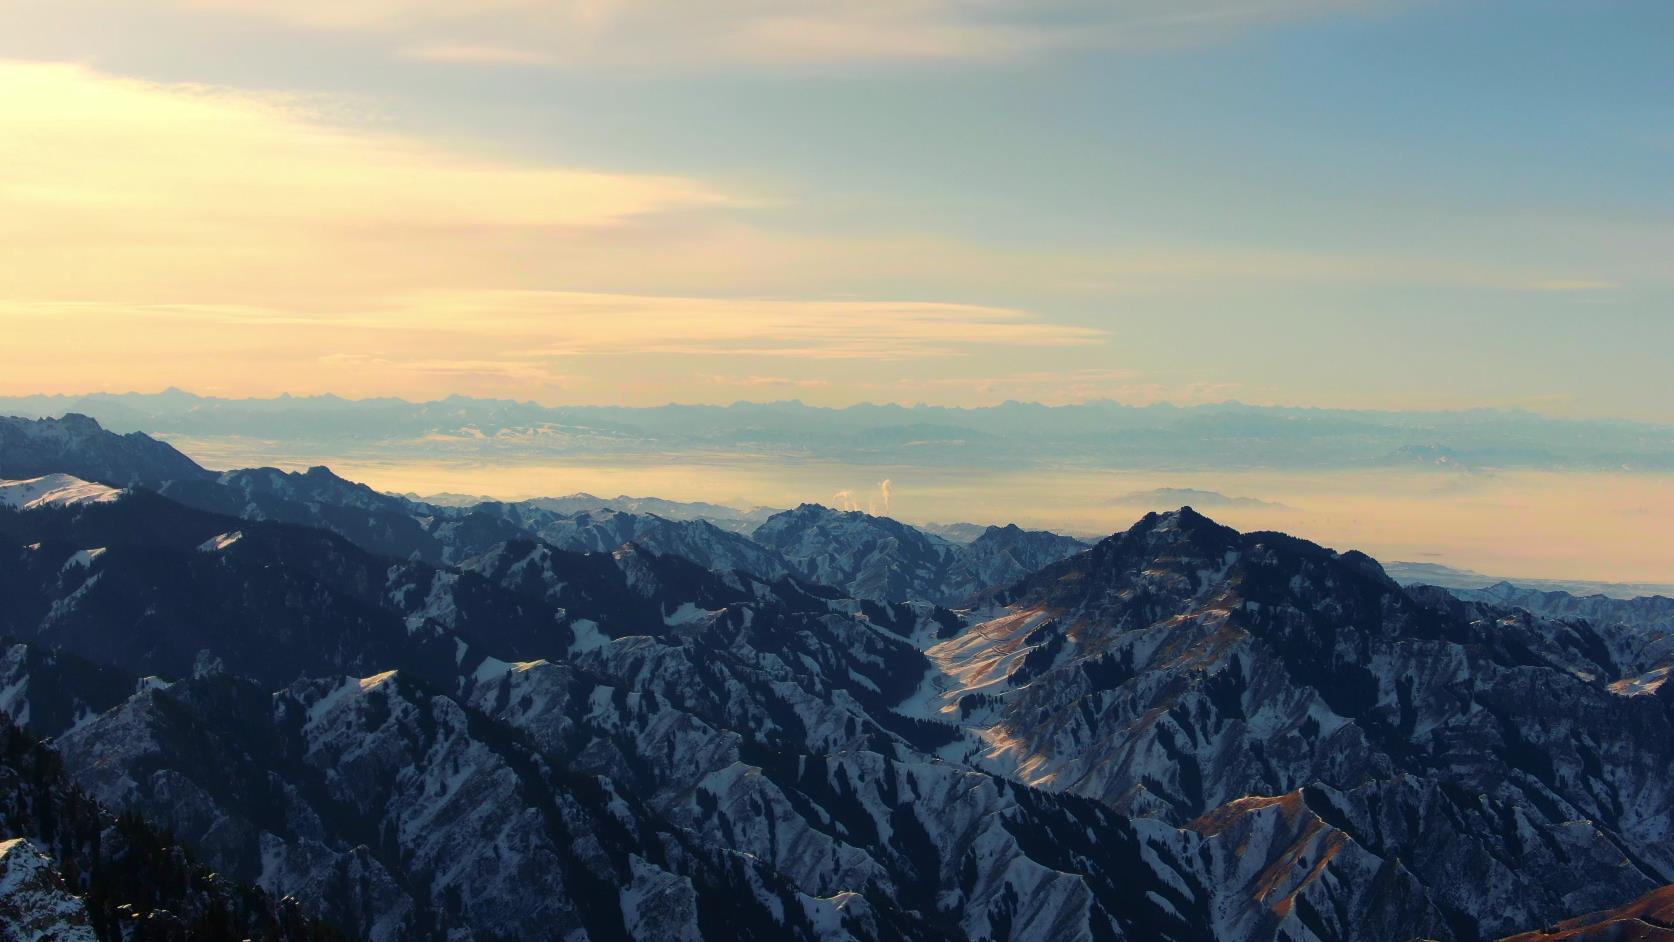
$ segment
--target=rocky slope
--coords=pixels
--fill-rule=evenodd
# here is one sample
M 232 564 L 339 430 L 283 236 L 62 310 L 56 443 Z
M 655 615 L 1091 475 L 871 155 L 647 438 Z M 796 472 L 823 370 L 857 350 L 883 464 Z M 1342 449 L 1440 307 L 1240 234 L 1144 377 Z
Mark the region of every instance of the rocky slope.
M 854 597 L 881 600 L 919 599 L 944 604 L 957 604 L 982 591 L 1007 584 L 1085 548 L 1080 541 L 1050 533 L 1025 531 L 1015 526 L 990 527 L 969 543 L 961 544 L 890 519 L 855 511 L 837 511 L 813 503 L 771 517 L 752 533 L 755 541 L 779 553 L 796 573 L 813 582 L 838 587 Z
M 954 543 L 891 519 L 809 505 L 766 518 L 753 513 L 712 522 L 701 513 L 707 507 L 646 498 L 605 501 L 587 497 L 439 506 L 376 491 L 317 466 L 299 473 L 263 467 L 218 473 L 206 471 L 169 446 L 137 434 L 117 437 L 83 416 L 57 420 L 0 420 L 0 456 L 19 468 L 63 467 L 93 482 L 136 483 L 194 509 L 240 519 L 285 523 L 328 530 L 374 554 L 436 565 L 455 565 L 510 540 L 535 539 L 573 551 L 608 551 L 631 542 L 661 554 L 682 556 L 712 570 L 740 570 L 768 580 L 790 574 L 839 589 L 850 596 L 890 602 L 917 600 L 950 605 L 1015 580 L 1086 546 L 1073 538 L 1009 527 L 989 527 L 967 543 Z
M 135 488 L 102 499 L 0 508 L 0 632 L 13 637 L 0 661 L 0 708 L 53 737 L 78 785 L 108 807 L 134 808 L 163 823 L 228 879 L 249 882 L 370 939 L 552 938 L 1377 940 L 1493 938 L 1565 921 L 1576 938 L 1655 929 L 1660 888 L 1674 882 L 1674 692 L 1656 672 L 1664 649 L 1644 625 L 1560 617 L 1394 584 L 1373 560 L 1276 533 L 1236 533 L 1188 509 L 1152 516 L 1082 552 L 1053 536 L 994 527 L 963 548 L 892 521 L 808 505 L 769 521 L 758 545 L 791 572 L 757 572 L 614 541 L 620 515 L 523 519 L 492 543 L 438 542 L 460 556 L 401 559 L 334 530 L 208 511 Z M 377 514 L 385 497 L 319 478 L 271 480 L 284 499 Z M 581 553 L 540 538 L 536 525 L 589 542 Z M 906 597 L 964 598 L 962 613 Z
M 71 413 L 59 418 L 28 419 L 0 416 L 0 479 L 17 480 L 58 473 L 117 487 L 139 484 L 154 487 L 168 481 L 202 479 L 211 475 L 173 447 L 137 432 L 122 436 L 107 432 L 86 415 Z
M 130 814 L 115 817 L 92 800 L 65 775 L 59 755 L 9 722 L 0 721 L 0 939 L 40 942 L 219 942 L 253 938 L 268 942 L 336 942 L 345 936 L 304 914 L 295 900 L 278 900 L 253 887 L 229 880 L 200 865 L 174 838 Z
M 1674 939 L 1674 886 L 1664 887 L 1622 906 L 1573 918 L 1536 930 L 1509 937 L 1503 942 L 1669 942 Z
M 1438 937 L 1481 938 L 1634 897 L 1674 878 L 1668 845 L 1674 794 L 1664 775 L 1674 721 L 1669 695 L 1616 662 L 1589 626 L 1544 621 L 1524 612 L 1412 597 L 1362 554 L 1338 554 L 1279 533 L 1240 534 L 1186 510 L 1157 516 L 1013 587 L 993 617 L 929 650 L 942 672 L 934 702 L 979 732 L 984 745 L 963 759 L 1051 791 L 1084 795 L 1124 813 L 1174 825 L 1238 849 L 1217 885 L 1235 894 L 1218 925 L 1227 938 L 1265 933 L 1248 908 L 1284 892 L 1285 906 L 1266 910 L 1292 937 L 1389 937 L 1402 924 Z
M 518 528 L 522 533 L 562 549 L 585 552 L 608 552 L 631 542 L 663 555 L 676 555 L 715 570 L 740 570 L 760 577 L 775 578 L 790 573 L 790 567 L 776 552 L 744 535 L 701 519 L 673 520 L 649 513 L 636 513 L 612 509 L 598 509 L 559 513 L 539 507 L 540 500 L 508 504 L 481 504 L 471 509 L 476 514 L 496 517 Z
M 63 878 L 52 867 L 51 861 L 24 837 L 0 841 L 0 936 L 18 942 L 96 942 L 84 901 L 70 892 Z
M 932 756 L 959 732 L 897 712 L 932 671 L 921 649 L 959 624 L 936 608 L 857 601 L 804 584 L 713 573 L 687 561 L 628 547 L 611 554 L 573 554 L 536 542 L 508 544 L 453 573 L 379 563 L 324 533 L 205 516 L 140 492 L 106 505 L 23 512 L 0 520 L 20 557 L 8 570 L 20 591 L 36 587 L 9 626 L 17 635 L 166 677 L 132 681 L 136 693 L 109 711 L 54 732 L 79 780 L 102 801 L 155 814 L 227 874 L 312 902 L 317 911 L 373 938 L 714 936 L 724 924 L 751 938 L 945 938 L 1001 933 L 1094 939 L 1124 926 L 1167 925 L 1192 938 L 1189 901 L 1165 905 L 1112 892 L 1117 883 L 1145 871 L 1145 848 L 1117 817 L 1084 802 L 1066 802 Z M 188 590 L 196 619 L 167 598 L 167 586 Z M 95 555 L 69 548 L 94 537 L 114 545 Z M 547 619 L 525 631 L 515 615 L 538 608 Z M 239 523 L 238 540 L 196 539 Z M 109 694 L 101 689 L 69 694 L 89 703 Z M 1151 876 L 1164 900 L 1180 892 Z

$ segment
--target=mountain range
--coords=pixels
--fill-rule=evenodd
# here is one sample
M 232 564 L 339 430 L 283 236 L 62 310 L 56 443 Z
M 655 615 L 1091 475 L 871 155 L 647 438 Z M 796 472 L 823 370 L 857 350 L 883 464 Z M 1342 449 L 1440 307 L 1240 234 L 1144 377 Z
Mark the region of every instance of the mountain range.
M 544 406 L 535 403 L 456 396 L 424 403 L 391 398 L 351 400 L 331 395 L 227 400 L 172 389 L 159 393 L 0 397 L 0 413 L 32 417 L 86 413 L 114 430 L 198 441 L 258 441 L 289 454 L 357 455 L 384 459 L 466 456 L 502 460 L 572 460 L 579 456 L 609 456 L 625 460 L 687 456 L 751 454 L 888 466 L 1014 468 L 1094 462 L 1098 467 L 1160 470 L 1264 468 L 1288 470 L 1370 468 L 1456 474 L 1495 469 L 1674 470 L 1674 427 L 1641 422 L 1555 418 L 1517 410 L 1410 412 L 1257 406 L 1238 403 L 1133 406 L 1105 400 L 1057 407 L 1018 401 L 980 408 L 863 404 L 837 409 L 787 402 L 648 407 Z
M 322 469 L 209 471 L 147 435 L 109 433 L 88 417 L 0 420 L 0 708 L 10 719 L 1 773 L 21 782 L 0 820 L 0 925 L 67 938 L 657 939 L 1484 940 L 1549 929 L 1558 938 L 1666 938 L 1674 872 L 1674 649 L 1669 599 L 1590 599 L 1504 587 L 1475 592 L 1398 584 L 1371 558 L 1274 532 L 1239 533 L 1187 508 L 1152 514 L 1092 545 L 1055 534 L 992 526 L 963 543 L 883 517 L 804 504 L 739 528 L 620 506 L 477 502 L 460 506 L 379 493 Z M 194 935 L 139 936 L 165 913 Z

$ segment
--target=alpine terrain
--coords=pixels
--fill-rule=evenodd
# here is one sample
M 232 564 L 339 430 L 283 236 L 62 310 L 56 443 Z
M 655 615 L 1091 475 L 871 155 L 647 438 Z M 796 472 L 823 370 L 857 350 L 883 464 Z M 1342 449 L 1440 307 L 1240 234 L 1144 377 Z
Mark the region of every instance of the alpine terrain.
M 163 442 L 70 416 L 0 422 L 0 936 L 23 939 L 703 940 L 1437 940 L 1674 939 L 1674 603 L 1523 590 L 1401 587 L 1371 558 L 1275 532 L 1240 533 L 1187 508 L 1152 514 L 1096 543 L 998 525 L 956 541 L 893 519 L 807 504 L 779 513 L 680 512 L 673 502 L 429 501 L 378 492 L 322 469 L 208 471 Z

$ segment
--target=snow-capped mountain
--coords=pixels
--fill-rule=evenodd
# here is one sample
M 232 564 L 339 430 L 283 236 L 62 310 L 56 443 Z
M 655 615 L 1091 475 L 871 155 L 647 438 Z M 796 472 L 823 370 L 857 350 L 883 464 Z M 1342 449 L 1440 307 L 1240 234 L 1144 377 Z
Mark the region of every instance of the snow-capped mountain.
M 579 930 L 598 938 L 715 935 L 720 924 L 753 938 L 933 938 L 987 934 L 996 926 L 1090 938 L 1116 924 L 1173 924 L 1178 918 L 1150 903 L 1112 895 L 1116 874 L 1139 866 L 1141 850 L 1112 817 L 931 756 L 958 731 L 900 712 L 932 672 L 922 648 L 958 627 L 952 614 L 928 607 L 860 602 L 785 579 L 770 584 L 629 547 L 612 554 L 572 554 L 538 543 L 508 545 L 454 574 L 390 566 L 375 591 L 363 591 L 374 576 L 350 545 L 319 534 L 292 558 L 293 531 L 245 521 L 242 538 L 221 549 L 180 549 L 206 532 L 234 524 L 182 508 L 177 528 L 136 527 L 145 554 L 112 548 L 58 582 L 40 578 L 78 532 L 108 532 L 110 513 L 149 509 L 145 499 L 64 513 L 27 512 L 8 523 L 42 561 L 30 574 L 46 588 L 31 610 L 57 614 L 35 644 L 57 641 L 171 678 L 140 681 L 125 703 L 58 735 L 67 762 L 96 798 L 164 820 L 224 872 L 318 904 L 325 914 L 375 938 L 463 937 L 484 931 L 525 938 Z M 189 585 L 195 607 L 211 612 L 247 604 L 245 627 L 180 628 L 149 585 Z M 281 591 L 318 605 L 286 618 L 253 617 L 273 604 L 266 590 L 239 587 L 278 567 L 292 570 Z M 508 614 L 539 600 L 552 618 L 544 641 L 507 628 Z M 165 639 L 156 652 L 126 647 L 92 626 L 101 620 Z M 1059 856 L 1107 817 L 1110 843 L 1082 861 Z M 390 650 L 389 624 L 413 633 L 410 649 Z M 115 611 L 157 610 L 138 630 Z M 403 668 L 373 672 L 354 667 L 380 656 Z M 226 580 L 199 572 L 200 561 L 235 574 Z M 902 792 L 921 793 L 918 806 L 902 807 Z M 289 683 L 275 680 L 299 668 L 309 676 Z M 518 649 L 545 643 L 546 659 Z
M 19 480 L 63 473 L 86 481 L 121 487 L 138 484 L 154 487 L 168 481 L 202 479 L 210 474 L 173 447 L 137 432 L 121 436 L 107 431 L 86 415 L 71 413 L 58 418 L 28 419 L 0 416 L 0 480 Z
M 991 526 L 960 550 L 941 592 L 942 599 L 949 601 L 965 599 L 985 590 L 1008 586 L 1051 564 L 1087 549 L 1088 545 L 1076 539 L 1045 531 L 1029 531 L 1014 525 Z
M 613 498 L 604 498 L 581 492 L 561 497 L 537 498 L 521 502 L 531 507 L 563 515 L 576 514 L 588 511 L 615 511 L 656 516 L 664 519 L 681 521 L 704 520 L 728 530 L 747 533 L 779 510 L 773 508 L 753 507 L 746 509 L 706 502 L 686 502 L 653 497 L 634 497 L 623 495 Z M 485 497 L 467 503 L 486 503 Z
M 52 738 L 85 805 L 129 809 L 167 828 L 225 880 L 261 887 L 240 918 L 280 920 L 311 914 L 365 939 L 839 939 L 1480 940 L 1563 923 L 1573 939 L 1654 922 L 1674 881 L 1674 698 L 1659 630 L 1606 608 L 1542 614 L 1392 582 L 1372 559 L 1276 533 L 1237 533 L 1188 509 L 1154 515 L 1090 548 L 1053 535 L 993 527 L 963 547 L 891 520 L 807 505 L 764 522 L 759 543 L 706 524 L 610 511 L 568 515 L 521 504 L 444 511 L 327 476 L 258 471 L 209 478 L 193 507 L 137 486 L 103 500 L 15 501 L 0 511 L 0 711 Z M 40 821 L 0 807 L 0 837 L 35 840 L 73 896 L 90 893 L 76 845 L 51 844 Z M 413 520 L 429 549 L 393 554 L 390 531 L 358 527 L 380 516 Z M 109 940 L 103 902 L 88 906 L 88 925 Z
M 892 519 L 810 505 L 773 515 L 746 536 L 756 517 L 742 517 L 716 524 L 701 512 L 707 507 L 646 498 L 604 501 L 586 496 L 449 506 L 427 504 L 345 480 L 322 466 L 295 473 L 262 467 L 214 474 L 164 444 L 137 434 L 117 437 L 86 418 L 72 416 L 60 421 L 74 427 L 75 435 L 35 435 L 31 440 L 31 465 L 86 466 L 81 454 L 137 455 L 135 469 L 123 470 L 119 457 L 103 472 L 112 479 L 132 480 L 191 508 L 242 519 L 288 523 L 328 530 L 377 555 L 453 566 L 505 542 L 530 538 L 575 551 L 608 551 L 630 542 L 662 554 L 682 556 L 713 570 L 740 570 L 769 580 L 788 573 L 831 586 L 860 599 L 953 603 L 1005 584 L 1084 547 L 1078 540 L 1011 527 L 989 527 L 967 543 L 957 544 Z M 168 455 L 182 469 L 172 477 L 156 477 L 157 455 Z M 42 485 L 14 481 L 6 487 L 16 503 Z M 70 500 L 77 478 L 61 476 L 53 500 Z M 679 518 L 613 508 L 624 500 L 634 507 L 668 509 Z M 109 500 L 116 496 L 89 482 L 86 494 Z M 6 420 L 32 430 L 43 423 Z
M 1674 795 L 1666 776 L 1674 715 L 1662 684 L 1615 660 L 1590 625 L 1546 621 L 1524 612 L 1406 594 L 1363 554 L 1338 554 L 1279 533 L 1240 534 L 1186 510 L 1156 516 L 1013 587 L 992 618 L 929 650 L 947 678 L 935 701 L 979 730 L 984 745 L 965 759 L 1047 790 L 1081 794 L 1128 815 L 1185 829 L 1190 854 L 1238 852 L 1205 876 L 1216 889 L 1217 933 L 1233 939 L 1282 930 L 1294 937 L 1367 937 L 1368 927 L 1405 925 L 1439 937 L 1486 938 L 1569 914 L 1607 907 L 1669 882 L 1674 864 L 1667 845 Z M 1286 906 L 1260 914 L 1248 907 L 1283 891 Z
M 723 528 L 701 518 L 675 520 L 652 514 L 602 508 L 561 513 L 544 508 L 539 500 L 507 504 L 483 503 L 470 509 L 476 514 L 497 517 L 521 529 L 524 533 L 563 549 L 598 552 L 608 551 L 632 542 L 661 554 L 680 556 L 715 570 L 741 570 L 755 575 L 772 578 L 789 573 L 789 565 L 771 549 L 738 532 Z
M 959 603 L 984 590 L 1004 585 L 1086 547 L 1080 541 L 1050 533 L 1025 531 L 1015 526 L 991 527 L 965 545 L 888 518 L 857 511 L 838 511 L 815 504 L 805 504 L 771 517 L 753 532 L 755 541 L 778 552 L 798 574 L 811 581 L 840 588 L 855 597 L 882 600 L 920 599 L 946 604 Z
M 1505 580 L 1480 589 L 1449 589 L 1450 593 L 1464 600 L 1525 609 L 1533 613 L 1549 617 L 1583 619 L 1592 623 L 1618 625 L 1637 630 L 1647 629 L 1664 632 L 1674 632 L 1674 596 L 1644 595 L 1629 599 L 1609 597 L 1601 594 L 1581 595 L 1569 592 L 1517 585 Z

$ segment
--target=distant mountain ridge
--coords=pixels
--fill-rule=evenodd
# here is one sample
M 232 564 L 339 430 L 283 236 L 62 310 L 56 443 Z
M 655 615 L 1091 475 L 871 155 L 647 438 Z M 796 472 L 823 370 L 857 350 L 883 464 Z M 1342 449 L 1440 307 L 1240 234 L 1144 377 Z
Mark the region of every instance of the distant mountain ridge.
M 504 542 L 532 538 L 574 551 L 607 551 L 628 543 L 690 559 L 710 569 L 737 570 L 772 579 L 791 573 L 841 589 L 852 596 L 880 601 L 926 600 L 949 604 L 1015 579 L 1085 545 L 1073 538 L 991 526 L 967 544 L 955 544 L 892 519 L 807 505 L 796 511 L 739 512 L 713 505 L 640 498 L 598 499 L 590 495 L 457 505 L 431 505 L 348 481 L 321 466 L 294 473 L 264 467 L 216 473 L 203 469 L 171 447 L 138 433 L 118 437 L 84 416 L 60 420 L 0 419 L 0 435 L 12 435 L 32 467 L 56 463 L 119 479 L 137 479 L 158 493 L 197 509 L 226 516 L 323 528 L 377 554 L 441 565 L 457 564 Z M 788 536 L 801 528 L 829 528 L 841 522 L 848 534 Z M 859 540 L 855 534 L 876 531 L 886 542 Z M 179 477 L 156 478 L 169 468 Z M 675 517 L 658 516 L 652 509 L 670 511 Z
M 1433 585 L 1449 589 L 1466 591 L 1485 590 L 1497 585 L 1506 584 L 1533 591 L 1556 591 L 1578 596 L 1600 595 L 1620 599 L 1631 599 L 1643 596 L 1674 596 L 1674 583 L 1616 583 L 1592 581 L 1493 576 L 1434 563 L 1397 561 L 1385 564 L 1386 571 L 1395 579 L 1405 585 Z
M 96 417 L 109 428 L 185 438 L 253 437 L 302 453 L 321 448 L 372 455 L 662 455 L 723 450 L 865 462 L 899 462 L 993 468 L 1030 466 L 1038 456 L 1097 459 L 1109 467 L 1172 469 L 1188 463 L 1223 468 L 1400 468 L 1451 473 L 1460 468 L 1633 469 L 1674 470 L 1674 428 L 1646 423 L 1549 418 L 1521 411 L 1387 412 L 1219 404 L 1130 406 L 1108 401 L 1059 406 L 1014 402 L 974 409 L 866 404 L 837 409 L 787 402 L 642 408 L 563 406 L 459 397 L 416 403 L 391 398 L 350 400 L 330 395 L 230 401 L 172 390 L 155 394 L 0 397 L 0 412 L 40 417 L 76 412 Z
M 856 597 L 884 600 L 921 599 L 947 604 L 959 603 L 987 589 L 1002 587 L 1052 562 L 1085 548 L 1086 543 L 1043 531 L 1025 531 L 1015 526 L 989 527 L 968 543 L 957 543 L 894 520 L 857 511 L 838 511 L 815 504 L 805 504 L 771 517 L 752 532 L 753 539 L 783 556 L 798 574 L 811 581 L 841 587 Z

